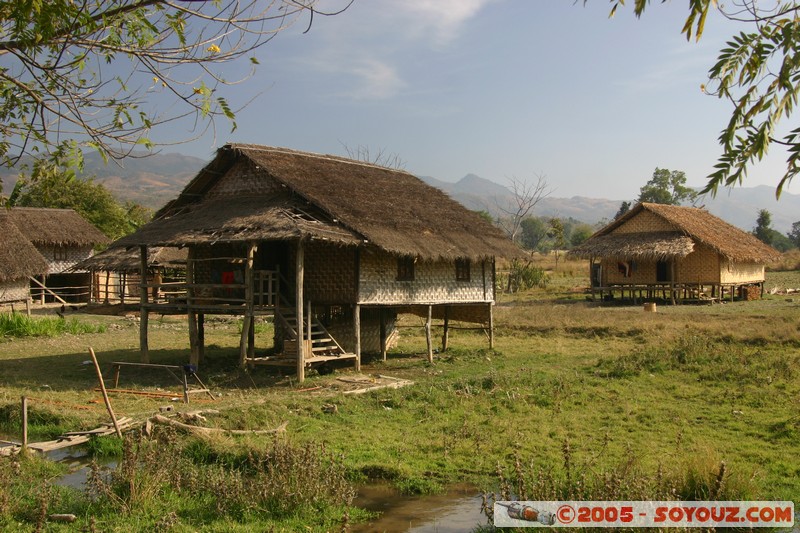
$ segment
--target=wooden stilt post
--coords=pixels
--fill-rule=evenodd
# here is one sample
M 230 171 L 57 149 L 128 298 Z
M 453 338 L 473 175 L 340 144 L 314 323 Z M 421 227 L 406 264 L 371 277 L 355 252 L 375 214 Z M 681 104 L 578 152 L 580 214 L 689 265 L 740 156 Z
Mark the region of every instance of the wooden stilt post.
M 428 305 L 427 310 L 427 319 L 425 325 L 425 331 L 427 346 L 427 359 L 429 363 L 433 363 L 433 347 L 431 331 L 432 327 L 432 305 Z
M 190 346 L 190 364 L 197 366 L 199 361 L 198 340 L 198 329 L 196 312 L 193 308 L 194 290 L 193 285 L 194 281 L 195 253 L 194 249 L 190 247 L 187 256 L 186 278 L 187 286 L 187 308 L 188 326 Z
M 255 249 L 256 247 L 254 243 L 248 243 L 244 275 L 245 281 L 245 311 L 243 319 L 242 330 L 240 341 L 240 357 L 239 364 L 242 369 L 246 366 L 248 351 L 248 342 L 252 325 L 253 311 L 253 268 Z
M 149 363 L 148 328 L 148 293 L 146 285 L 147 259 L 148 252 L 146 244 L 140 247 L 140 358 L 142 363 Z
M 312 348 L 313 344 L 312 339 L 312 308 L 310 299 L 307 304 L 306 323 L 306 340 L 308 348 L 308 352 L 309 356 L 313 356 L 313 352 Z
M 255 318 L 256 317 L 252 316 L 248 319 L 250 320 L 250 325 L 248 337 L 247 358 L 255 358 Z
M 46 287 L 46 283 L 47 277 L 46 275 L 42 275 L 42 281 L 41 286 L 42 284 L 40 300 L 40 305 L 44 305 L 45 303 L 45 292 L 44 287 Z
M 670 261 L 670 287 L 671 301 L 672 305 L 676 305 L 675 282 L 675 263 L 674 259 Z
M 304 280 L 304 246 L 302 240 L 298 240 L 295 260 L 295 304 L 297 320 L 296 328 L 297 336 L 297 358 L 296 365 L 298 382 L 303 384 L 305 377 L 305 357 L 304 326 L 304 292 L 303 288 Z
M 381 357 L 384 362 L 387 360 L 387 332 L 386 315 L 386 311 L 383 307 L 380 310 L 380 345 Z
M 29 295 L 25 300 L 26 311 L 26 315 L 29 319 L 31 316 L 31 298 Z
M 127 291 L 127 273 L 122 272 L 120 276 L 120 283 L 119 294 L 118 294 L 121 304 L 125 304 L 125 302 Z
M 198 362 L 203 362 L 205 353 L 204 334 L 204 313 L 197 313 L 198 351 Z
M 28 399 L 26 396 L 22 396 L 21 399 L 22 433 L 21 450 L 24 455 L 27 452 L 28 436 Z
M 488 305 L 489 330 L 489 348 L 494 350 L 494 333 L 493 310 L 493 302 L 490 302 Z
M 444 321 L 443 325 L 442 346 L 442 352 L 446 352 L 448 348 L 449 334 L 449 307 L 445 305 L 444 310 Z
M 95 270 L 89 270 L 89 283 L 88 292 L 87 303 L 93 303 L 93 300 L 95 283 L 94 283 L 96 272 Z
M 355 345 L 355 372 L 361 372 L 361 318 L 360 314 L 361 308 L 359 304 L 354 304 L 354 323 Z

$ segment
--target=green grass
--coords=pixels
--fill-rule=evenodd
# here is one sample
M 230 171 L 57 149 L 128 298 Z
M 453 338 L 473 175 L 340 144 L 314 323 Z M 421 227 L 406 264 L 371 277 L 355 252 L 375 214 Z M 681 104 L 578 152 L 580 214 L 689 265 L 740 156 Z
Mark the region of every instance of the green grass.
M 206 321 L 207 358 L 199 374 L 221 398 L 198 406 L 219 409 L 222 414 L 208 419 L 208 426 L 236 429 L 268 429 L 288 420 L 287 445 L 308 449 L 323 445 L 338 461 L 350 482 L 383 477 L 405 492 L 422 494 L 444 490 L 449 484 L 466 481 L 488 491 L 503 491 L 503 483 L 531 485 L 546 472 L 552 478 L 539 488 L 574 496 L 574 481 L 584 476 L 584 487 L 603 486 L 608 478 L 652 496 L 672 486 L 681 494 L 800 501 L 800 427 L 800 306 L 781 295 L 758 301 L 708 305 L 660 306 L 657 313 L 644 313 L 640 307 L 604 306 L 588 302 L 574 289 L 582 279 L 554 273 L 548 288 L 501 298 L 495 314 L 497 329 L 495 350 L 488 350 L 484 334 L 459 330 L 451 331 L 451 349 L 427 363 L 422 328 L 402 328 L 400 343 L 386 362 L 365 357 L 362 372 L 412 379 L 415 385 L 354 396 L 328 391 L 338 376 L 312 376 L 300 387 L 288 376 L 260 367 L 248 373 L 236 369 L 239 337 L 237 320 Z M 0 351 L 0 405 L 17 405 L 20 394 L 34 395 L 33 406 L 58 412 L 68 406 L 77 426 L 94 427 L 107 416 L 92 389 L 97 384 L 91 368 L 84 365 L 87 345 L 94 345 L 104 369 L 111 360 L 138 360 L 136 322 L 125 318 L 83 316 L 78 319 L 106 324 L 107 333 L 49 338 L 26 338 L 5 342 Z M 150 510 L 118 516 L 103 514 L 105 530 L 146 530 L 161 520 L 170 521 L 169 508 L 179 509 L 177 531 L 200 528 L 208 531 L 243 530 L 237 515 L 211 515 L 201 509 L 221 500 L 198 495 L 194 504 L 178 492 L 167 489 Z M 268 447 L 273 439 L 252 435 L 185 445 L 182 452 L 197 469 L 240 468 L 251 454 Z M 153 362 L 181 362 L 188 357 L 187 325 L 182 317 L 151 321 L 150 342 Z M 165 401 L 117 395 L 111 397 L 117 413 L 144 419 Z M 257 517 L 263 528 L 329 530 L 336 525 L 310 516 L 295 515 L 280 523 Z M 151 389 L 170 386 L 169 376 L 125 370 L 120 380 L 125 387 Z M 258 345 L 270 346 L 271 329 L 257 332 Z M 323 412 L 323 404 L 336 404 L 336 413 Z M 419 318 L 406 318 L 404 324 L 418 326 Z M 31 530 L 34 518 L 23 519 Z
M 41 336 L 53 337 L 64 334 L 104 333 L 106 328 L 102 325 L 94 325 L 81 322 L 73 318 L 68 319 L 47 317 L 31 317 L 18 313 L 1 313 L 0 318 L 0 337 L 18 337 Z

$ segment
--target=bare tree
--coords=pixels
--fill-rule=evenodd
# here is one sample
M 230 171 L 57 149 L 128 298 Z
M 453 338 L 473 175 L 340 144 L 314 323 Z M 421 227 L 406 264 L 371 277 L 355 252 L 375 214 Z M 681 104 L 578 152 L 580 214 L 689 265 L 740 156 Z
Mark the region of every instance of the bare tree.
M 52 0 L 4 2 L 0 4 L 0 163 L 9 166 L 25 155 L 62 161 L 68 157 L 81 160 L 81 148 L 93 147 L 106 158 L 120 159 L 130 155 L 135 146 L 151 147 L 150 129 L 186 117 L 195 117 L 195 136 L 212 126 L 214 117 L 227 117 L 235 128 L 235 111 L 219 90 L 249 78 L 258 62 L 255 52 L 305 13 L 309 26 L 315 15 L 333 15 L 316 10 L 317 0 L 227 0 L 220 2 L 191 2 L 176 0 Z M 230 64 L 238 59 L 250 60 L 244 70 Z M 348 0 L 342 0 L 343 10 L 349 6 Z
M 380 148 L 374 151 L 368 146 L 364 145 L 359 145 L 354 149 L 344 143 L 341 143 L 347 153 L 349 158 L 379 166 L 399 170 L 405 170 L 406 162 L 396 153 L 389 153 L 386 148 Z
M 511 193 L 510 197 L 503 200 L 495 198 L 495 202 L 498 209 L 504 216 L 498 217 L 498 223 L 513 242 L 517 242 L 523 220 L 532 213 L 537 204 L 553 192 L 544 174 L 537 174 L 535 182 L 530 182 L 514 177 L 509 178 L 509 184 L 508 188 Z

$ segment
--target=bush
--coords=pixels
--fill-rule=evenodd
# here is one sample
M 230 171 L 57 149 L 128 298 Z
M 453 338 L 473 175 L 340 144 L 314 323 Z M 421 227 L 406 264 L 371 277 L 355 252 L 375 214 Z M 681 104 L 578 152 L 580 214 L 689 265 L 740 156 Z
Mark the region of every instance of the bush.
M 524 263 L 516 258 L 511 262 L 509 271 L 507 275 L 498 276 L 498 280 L 501 280 L 501 284 L 500 289 L 515 292 L 527 290 L 535 287 L 544 288 L 549 284 L 550 279 L 548 275 L 542 268 L 532 265 L 530 261 Z

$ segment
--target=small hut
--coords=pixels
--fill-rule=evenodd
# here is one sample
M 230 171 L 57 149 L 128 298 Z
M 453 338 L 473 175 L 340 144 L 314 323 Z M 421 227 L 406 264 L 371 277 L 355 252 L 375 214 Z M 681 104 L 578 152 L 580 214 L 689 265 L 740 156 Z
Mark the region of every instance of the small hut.
M 140 269 L 141 270 L 139 249 L 127 249 L 123 247 L 111 247 L 75 265 L 70 271 L 87 271 L 92 273 L 93 279 L 90 302 L 107 304 L 114 302 L 125 304 L 127 300 L 134 302 L 138 301 L 141 282 Z M 185 282 L 185 274 L 187 255 L 187 250 L 171 247 L 153 247 L 148 250 L 146 283 L 158 286 L 151 291 L 151 300 L 156 303 L 161 299 L 176 296 L 173 291 L 166 290 L 169 284 L 180 285 Z
M 0 213 L 0 233 L 3 237 L 0 247 L 0 303 L 25 302 L 28 306 L 30 299 L 30 277 L 46 275 L 48 267 L 47 262 L 32 243 L 21 233 L 8 217 Z
M 641 202 L 625 214 L 597 232 L 581 245 L 571 251 L 571 255 L 589 259 L 592 296 L 599 295 L 606 299 L 628 294 L 633 300 L 658 297 L 674 302 L 684 299 L 712 299 L 733 298 L 737 294 L 748 299 L 760 296 L 765 278 L 765 264 L 778 258 L 780 253 L 750 234 L 723 221 L 703 209 Z
M 60 301 L 79 302 L 88 301 L 90 280 L 88 272 L 68 271 L 77 263 L 91 256 L 95 246 L 110 243 L 109 239 L 96 228 L 71 209 L 13 207 L 3 212 L 0 216 L 7 218 L 35 248 L 47 263 L 47 273 L 31 279 L 33 291 L 39 298 L 42 303 L 54 298 Z
M 187 247 L 186 298 L 163 303 L 149 302 L 147 290 L 141 290 L 141 358 L 148 359 L 147 313 L 187 313 L 193 364 L 202 357 L 202 323 L 206 313 L 243 316 L 239 364 L 290 364 L 296 367 L 300 381 L 308 364 L 351 359 L 359 369 L 362 349 L 385 354 L 398 312 L 413 313 L 425 318 L 429 355 L 432 359 L 431 325 L 434 319 L 442 320 L 444 349 L 450 321 L 460 321 L 488 331 L 491 345 L 496 256 L 517 255 L 517 248 L 496 228 L 446 195 L 408 173 L 345 158 L 256 145 L 232 144 L 220 148 L 215 158 L 189 183 L 179 196 L 157 212 L 154 220 L 113 245 L 139 248 L 144 271 L 150 247 L 160 246 Z M 252 323 L 257 315 L 273 315 L 276 331 L 271 356 L 257 356 Z

